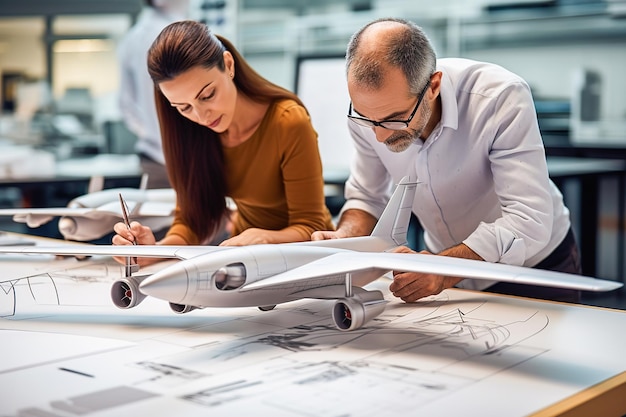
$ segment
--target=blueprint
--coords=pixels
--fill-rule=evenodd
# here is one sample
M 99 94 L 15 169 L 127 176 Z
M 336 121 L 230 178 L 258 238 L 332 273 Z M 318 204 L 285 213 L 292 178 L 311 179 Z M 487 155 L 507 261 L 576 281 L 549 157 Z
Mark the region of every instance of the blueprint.
M 22 257 L 3 258 L 0 297 L 0 410 L 2 416 L 234 416 L 396 416 L 402 414 L 433 416 L 468 415 L 495 416 L 527 416 L 626 370 L 625 334 L 626 312 L 508 297 L 452 289 L 410 305 L 393 298 L 388 291 L 389 280 L 384 277 L 366 287 L 383 291 L 388 301 L 385 312 L 357 331 L 339 332 L 330 320 L 332 301 L 302 300 L 277 306 L 275 310 L 263 312 L 255 308 L 200 309 L 176 316 L 163 301 L 149 298 L 132 310 L 119 310 L 109 301 L 110 284 L 123 275 L 123 266 L 103 257 L 80 260 L 34 257 L 26 263 Z

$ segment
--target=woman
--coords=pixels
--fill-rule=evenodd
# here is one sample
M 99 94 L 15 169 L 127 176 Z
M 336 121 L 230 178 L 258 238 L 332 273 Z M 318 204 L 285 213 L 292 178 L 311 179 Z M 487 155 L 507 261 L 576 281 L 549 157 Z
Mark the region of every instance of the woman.
M 170 24 L 159 35 L 148 52 L 148 69 L 155 86 L 156 104 L 160 123 L 164 153 L 170 181 L 177 194 L 177 208 L 173 225 L 158 244 L 171 245 L 203 244 L 213 240 L 229 216 L 225 198 L 231 197 L 238 208 L 231 217 L 232 227 L 231 237 L 223 241 L 220 245 L 240 245 L 302 241 L 309 240 L 313 231 L 334 228 L 324 199 L 322 170 L 316 135 L 306 110 L 297 96 L 263 78 L 250 67 L 229 41 L 210 32 L 206 25 L 192 21 L 181 21 Z M 115 224 L 113 241 L 115 245 L 155 244 L 155 236 L 149 228 L 133 221 L 130 230 L 122 223 Z M 148 258 L 139 258 L 138 263 L 144 266 L 152 261 Z

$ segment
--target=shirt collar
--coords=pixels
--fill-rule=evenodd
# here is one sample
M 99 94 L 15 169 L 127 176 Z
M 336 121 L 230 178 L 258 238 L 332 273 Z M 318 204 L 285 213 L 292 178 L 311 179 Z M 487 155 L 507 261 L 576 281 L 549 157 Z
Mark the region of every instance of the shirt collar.
M 457 101 L 454 87 L 451 80 L 444 70 L 442 70 L 442 75 L 440 93 L 442 109 L 440 123 L 443 128 L 448 127 L 455 130 L 458 128 L 458 123 L 459 117 Z
M 434 128 L 425 142 L 421 141 L 417 141 L 421 151 L 423 145 L 427 149 L 437 141 L 441 135 L 444 128 L 450 128 L 454 130 L 458 129 L 458 121 L 459 117 L 457 101 L 454 88 L 451 80 L 444 70 L 439 69 L 442 73 L 441 86 L 439 94 L 440 94 L 442 110 L 440 120 Z

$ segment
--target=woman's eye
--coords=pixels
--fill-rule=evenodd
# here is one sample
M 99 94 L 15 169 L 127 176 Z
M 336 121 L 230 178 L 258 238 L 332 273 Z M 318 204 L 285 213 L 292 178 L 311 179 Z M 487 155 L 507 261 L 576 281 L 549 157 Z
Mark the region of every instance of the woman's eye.
M 201 100 L 205 101 L 208 100 L 212 99 L 215 95 L 215 93 L 213 90 L 212 92 L 205 96 L 201 97 Z

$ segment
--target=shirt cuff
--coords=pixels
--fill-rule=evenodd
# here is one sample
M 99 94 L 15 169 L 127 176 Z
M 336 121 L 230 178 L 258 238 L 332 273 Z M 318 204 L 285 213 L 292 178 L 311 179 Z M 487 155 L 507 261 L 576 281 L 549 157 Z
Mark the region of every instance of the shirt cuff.
M 495 225 L 490 225 L 493 227 L 487 228 L 480 228 L 462 242 L 466 245 L 480 256 L 488 262 L 522 266 L 526 258 L 526 249 L 523 239 L 516 237 L 514 233 L 508 229 Z M 480 225 L 485 227 L 485 224 Z

